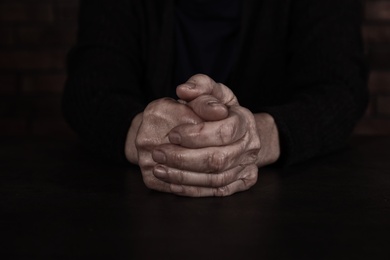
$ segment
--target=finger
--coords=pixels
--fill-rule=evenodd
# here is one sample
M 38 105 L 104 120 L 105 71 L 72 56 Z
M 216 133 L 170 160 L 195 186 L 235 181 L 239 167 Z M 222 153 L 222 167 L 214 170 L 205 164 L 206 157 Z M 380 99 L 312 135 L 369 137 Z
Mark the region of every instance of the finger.
M 199 197 L 208 197 L 215 196 L 220 197 L 229 196 L 235 193 L 240 192 L 247 190 L 251 187 L 257 182 L 258 174 L 258 169 L 255 165 L 251 165 L 245 168 L 245 173 L 243 177 L 225 186 L 217 188 L 204 187 L 190 186 L 179 185 L 175 184 L 171 184 L 171 191 L 175 194 L 180 196 Z
M 196 149 L 189 149 L 181 146 L 170 144 L 163 144 L 154 149 L 152 153 L 153 160 L 158 163 L 170 167 L 189 171 L 205 173 L 212 173 L 225 171 L 240 165 L 246 165 L 255 163 L 259 150 L 258 148 L 252 149 L 248 147 L 243 148 L 248 140 L 241 140 L 229 146 L 221 147 L 211 147 Z
M 136 136 L 135 145 L 138 151 L 143 150 L 150 150 L 154 147 L 162 143 L 169 143 L 168 136 L 169 132 L 175 127 L 181 124 L 195 124 L 204 121 L 198 116 L 195 113 L 189 106 L 182 104 L 172 99 L 166 98 L 161 98 L 163 99 L 156 100 L 150 103 L 145 109 L 143 113 L 143 118 Z
M 219 173 L 201 173 L 185 171 L 160 165 L 156 165 L 153 170 L 153 173 L 155 177 L 164 182 L 174 184 L 188 186 L 211 187 L 222 187 L 228 185 L 241 178 L 244 177 L 245 172 L 244 169 L 248 166 L 238 166 L 232 169 Z
M 188 79 L 184 84 L 179 85 L 176 89 L 176 93 L 179 98 L 186 101 L 191 101 L 196 98 L 202 95 L 207 94 L 211 94 L 213 89 L 213 85 L 217 83 L 212 79 L 206 75 L 202 74 L 196 74 Z
M 228 108 L 216 98 L 214 96 L 210 95 L 202 95 L 187 103 L 187 104 L 196 114 L 204 120 L 209 121 L 216 121 L 224 119 L 228 116 Z
M 142 127 L 146 125 L 152 128 L 158 125 L 164 126 L 171 125 L 178 125 L 180 121 L 180 123 L 196 123 L 202 121 L 195 113 L 190 107 L 175 100 L 170 98 L 160 98 L 162 99 L 155 100 L 148 104 L 143 113 L 143 122 L 141 126 Z
M 168 135 L 169 141 L 173 144 L 181 145 L 181 146 L 194 149 L 199 148 L 223 146 L 231 144 L 242 138 L 249 129 L 242 127 L 243 123 L 241 122 L 240 118 L 236 113 L 232 111 L 229 117 L 225 120 L 217 121 L 204 122 L 197 124 L 182 124 L 172 129 Z
M 201 95 L 207 94 L 212 95 L 218 99 L 222 103 L 226 105 L 234 105 L 238 104 L 237 98 L 231 90 L 227 87 L 221 83 L 217 83 L 212 79 L 206 75 L 202 74 L 198 74 L 193 76 L 185 83 L 177 87 L 176 92 L 179 98 L 188 102 L 193 100 Z
M 163 192 L 171 193 L 171 184 L 163 181 L 155 177 L 152 172 L 152 169 L 147 169 L 149 170 L 143 169 L 141 169 L 143 173 L 142 175 L 145 186 L 150 189 L 158 191 Z

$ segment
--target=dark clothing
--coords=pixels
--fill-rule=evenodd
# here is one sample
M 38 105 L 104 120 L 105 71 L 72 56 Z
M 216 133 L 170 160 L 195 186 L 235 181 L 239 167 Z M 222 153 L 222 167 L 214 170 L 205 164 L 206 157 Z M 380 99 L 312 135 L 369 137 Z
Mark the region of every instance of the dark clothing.
M 367 98 L 366 77 L 360 31 L 360 0 L 244 0 L 237 59 L 226 82 L 236 95 L 241 105 L 250 109 L 253 113 L 266 112 L 274 116 L 280 135 L 282 157 L 281 162 L 285 164 L 294 163 L 335 150 L 343 144 L 365 109 Z M 64 94 L 64 113 L 70 124 L 94 150 L 111 158 L 124 158 L 124 145 L 127 132 L 134 116 L 143 110 L 149 102 L 169 94 L 174 80 L 175 54 L 174 0 L 85 0 L 81 2 L 80 27 L 78 43 L 69 55 L 69 75 Z
M 209 76 L 217 82 L 225 83 L 232 69 L 236 59 L 241 19 L 242 0 L 177 0 L 175 6 L 175 73 L 174 87 L 186 81 L 195 74 L 201 73 Z

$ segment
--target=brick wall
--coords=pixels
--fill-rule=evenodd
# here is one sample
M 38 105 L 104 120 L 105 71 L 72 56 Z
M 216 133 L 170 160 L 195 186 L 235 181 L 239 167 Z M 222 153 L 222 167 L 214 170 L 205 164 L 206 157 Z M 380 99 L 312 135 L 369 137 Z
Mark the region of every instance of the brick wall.
M 71 131 L 61 117 L 60 104 L 61 93 L 65 78 L 65 55 L 74 41 L 77 28 L 77 22 L 78 0 L 0 0 L 0 135 L 73 135 Z M 369 85 L 371 95 L 370 103 L 365 116 L 356 129 L 355 133 L 372 135 L 383 134 L 390 134 L 390 0 L 365 0 L 365 20 L 363 30 L 367 55 L 371 70 Z
M 75 40 L 77 25 L 78 0 L 0 0 L 0 135 L 67 135 L 72 133 L 61 117 L 60 100 L 65 78 L 65 56 L 70 47 Z
M 364 38 L 367 56 L 371 72 L 369 81 L 370 99 L 370 103 L 367 109 L 365 116 L 358 125 L 355 132 L 359 134 L 381 135 L 386 134 L 390 134 L 390 0 L 366 0 L 364 13 L 365 21 L 362 29 Z

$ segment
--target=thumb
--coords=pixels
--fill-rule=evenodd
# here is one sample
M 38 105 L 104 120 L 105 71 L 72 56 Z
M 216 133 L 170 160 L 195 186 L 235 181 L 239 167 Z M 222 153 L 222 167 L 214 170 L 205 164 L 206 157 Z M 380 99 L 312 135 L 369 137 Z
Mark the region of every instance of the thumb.
M 209 95 L 202 95 L 197 98 L 186 104 L 193 110 L 195 114 L 201 118 L 206 121 L 218 121 L 227 118 L 227 117 L 229 113 L 227 106 L 222 103 L 217 99 L 213 96 Z
M 217 83 L 212 79 L 206 75 L 202 74 L 196 74 L 189 79 L 186 83 L 182 84 L 177 87 L 176 92 L 179 98 L 187 102 L 189 102 L 197 98 L 202 95 L 212 95 L 222 103 L 228 106 L 234 105 L 238 105 L 238 101 L 236 97 L 232 91 L 226 86 L 220 83 Z

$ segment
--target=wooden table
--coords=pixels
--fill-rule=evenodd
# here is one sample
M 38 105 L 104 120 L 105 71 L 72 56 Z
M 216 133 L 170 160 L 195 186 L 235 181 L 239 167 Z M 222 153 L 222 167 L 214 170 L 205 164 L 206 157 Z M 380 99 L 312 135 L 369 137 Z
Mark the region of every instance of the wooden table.
M 261 169 L 258 183 L 249 191 L 224 198 L 206 198 L 196 199 L 149 191 L 144 185 L 138 168 L 134 166 L 114 166 L 90 156 L 76 140 L 40 138 L 0 139 L 0 229 L 1 244 L 0 257 L 7 256 L 13 259 L 84 259 L 88 256 L 110 259 L 390 259 L 390 137 L 354 137 L 346 148 L 334 154 L 286 169 L 272 167 Z

